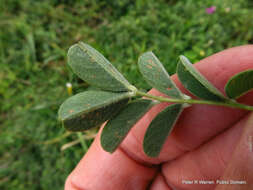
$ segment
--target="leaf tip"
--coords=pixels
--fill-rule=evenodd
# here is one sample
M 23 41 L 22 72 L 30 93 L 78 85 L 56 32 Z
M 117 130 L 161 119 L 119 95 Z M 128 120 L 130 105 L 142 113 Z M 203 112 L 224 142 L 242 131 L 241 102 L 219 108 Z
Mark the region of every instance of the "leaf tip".
M 181 63 L 186 64 L 192 64 L 186 56 L 182 55 L 181 56 L 180 54 L 179 59 L 181 62 Z
M 104 130 L 104 128 L 101 135 L 100 138 L 100 142 L 101 146 L 103 149 L 105 151 L 112 154 L 116 149 L 117 147 L 112 146 L 108 145 L 107 140 L 108 137 L 105 135 L 104 134 L 106 133 L 103 132 Z
M 145 144 L 145 143 L 144 141 L 143 147 L 144 153 L 149 157 L 153 157 L 151 158 L 158 157 L 160 153 L 160 151 L 150 150 L 150 147 L 149 146 Z
M 140 62 L 145 61 L 146 58 L 151 58 L 155 56 L 153 52 L 151 51 L 147 51 L 149 52 L 144 52 L 140 57 L 139 55 L 138 62 L 138 63 L 142 63 Z
M 237 75 L 232 76 L 226 84 L 224 89 L 227 96 L 232 99 L 236 99 L 240 97 L 253 89 L 253 70 L 247 70 L 236 74 Z

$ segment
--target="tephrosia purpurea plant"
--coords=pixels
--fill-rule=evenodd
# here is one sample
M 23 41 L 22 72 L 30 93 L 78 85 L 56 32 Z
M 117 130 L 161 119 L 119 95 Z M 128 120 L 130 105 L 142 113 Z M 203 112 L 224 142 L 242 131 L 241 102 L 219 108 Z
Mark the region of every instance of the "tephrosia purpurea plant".
M 182 93 L 174 83 L 160 61 L 152 52 L 148 52 L 141 55 L 138 61 L 139 68 L 142 75 L 149 85 L 168 96 L 165 97 L 151 95 L 138 89 L 129 83 L 117 69 L 101 54 L 96 50 L 87 44 L 80 42 L 71 47 L 68 52 L 68 62 L 74 73 L 84 81 L 97 88 L 97 90 L 89 90 L 75 95 L 67 99 L 61 106 L 59 110 L 59 118 L 67 130 L 76 131 L 81 131 L 96 127 L 107 121 L 101 135 L 101 144 L 104 150 L 110 152 L 114 152 L 137 121 L 155 105 L 164 102 L 168 102 L 172 103 L 157 115 L 150 124 L 146 132 L 143 143 L 144 152 L 151 157 L 157 157 L 166 139 L 172 130 L 180 115 L 184 109 L 192 104 L 204 104 L 228 107 L 253 111 L 253 106 L 238 103 L 235 99 L 241 96 L 253 88 L 253 70 L 249 70 L 239 73 L 231 78 L 227 83 L 225 87 L 226 97 L 217 89 L 199 72 L 195 69 L 186 57 L 180 55 L 177 67 L 177 75 L 184 87 L 199 99 L 194 99 Z

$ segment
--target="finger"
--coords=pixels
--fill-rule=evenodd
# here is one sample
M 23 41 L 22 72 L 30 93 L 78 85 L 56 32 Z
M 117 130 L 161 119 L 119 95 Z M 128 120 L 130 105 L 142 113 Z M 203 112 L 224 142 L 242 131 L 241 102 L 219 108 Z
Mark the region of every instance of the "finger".
M 162 166 L 162 172 L 169 186 L 173 186 L 177 189 L 184 189 L 207 190 L 211 190 L 215 188 L 216 182 L 220 177 L 223 173 L 231 156 L 234 149 L 240 138 L 242 131 L 248 120 L 248 116 L 246 116 L 236 124 L 232 127 L 228 129 L 221 134 L 217 136 L 212 140 L 196 149 L 195 150 L 183 155 L 177 159 L 173 161 L 167 163 Z
M 246 190 L 253 189 L 253 135 L 253 114 L 251 114 L 251 116 L 246 126 L 240 139 L 240 141 L 235 150 L 231 159 L 228 164 L 228 166 L 220 180 L 218 181 L 219 185 L 217 186 L 216 190 Z
M 126 153 L 120 149 L 111 155 L 103 151 L 99 144 L 99 135 L 93 144 L 87 154 L 78 165 L 67 180 L 70 185 L 74 188 L 85 189 L 102 189 L 106 187 L 109 189 L 113 186 L 118 187 L 121 189 L 131 189 L 133 184 L 138 185 L 139 189 L 145 189 L 149 182 L 149 180 L 153 178 L 155 174 L 155 169 L 142 166 L 133 160 L 128 157 L 129 154 L 131 158 L 131 152 Z M 137 148 L 133 148 L 133 152 L 138 151 L 138 146 Z M 141 142 L 134 144 L 141 145 Z M 152 115 L 155 110 L 148 115 Z M 145 118 L 141 120 L 145 123 Z M 129 144 L 129 148 L 131 148 L 131 144 Z M 129 183 L 125 184 L 127 180 Z M 99 180 L 102 183 L 98 183 Z M 102 185 L 103 183 L 107 186 Z M 140 146 L 142 152 L 142 147 Z M 115 167 L 110 167 L 114 165 Z M 231 115 L 233 116 L 237 114 Z
M 158 175 L 154 180 L 150 188 L 150 190 L 172 190 L 170 187 L 169 188 L 163 176 L 162 175 Z
M 151 181 L 154 177 L 156 173 L 156 168 L 151 168 L 143 166 L 130 158 L 120 149 L 117 150 L 112 154 L 106 152 L 101 148 L 99 140 L 101 134 L 99 134 L 86 154 L 68 178 L 66 182 L 65 189 L 68 190 L 100 190 L 111 189 L 130 190 L 134 189 L 143 190 L 147 188 Z
M 64 189 L 67 190 L 78 190 L 78 187 L 77 189 L 71 181 L 70 177 L 68 177 L 65 183 L 65 185 Z
M 173 131 L 166 141 L 158 158 L 148 158 L 143 151 L 142 144 L 146 129 L 152 120 L 162 109 L 169 104 L 160 104 L 150 110 L 135 126 L 130 132 L 126 139 L 123 142 L 121 146 L 128 154 L 136 160 L 147 163 L 159 163 L 174 159 L 186 152 L 194 149 L 221 132 L 236 122 L 247 113 L 242 110 L 228 108 L 215 106 L 203 105 L 193 105 L 189 108 L 185 109 L 180 118 Z M 235 74 L 244 70 L 251 69 L 253 68 L 253 46 L 251 45 L 229 49 L 209 57 L 194 65 L 209 81 L 221 91 L 223 92 L 224 87 L 229 78 Z M 239 99 L 240 101 L 249 104 L 253 104 L 253 93 L 250 93 Z M 181 90 L 185 93 L 189 95 L 189 92 L 186 91 L 174 75 L 173 79 Z M 151 90 L 151 93 L 155 95 L 162 95 L 155 90 Z

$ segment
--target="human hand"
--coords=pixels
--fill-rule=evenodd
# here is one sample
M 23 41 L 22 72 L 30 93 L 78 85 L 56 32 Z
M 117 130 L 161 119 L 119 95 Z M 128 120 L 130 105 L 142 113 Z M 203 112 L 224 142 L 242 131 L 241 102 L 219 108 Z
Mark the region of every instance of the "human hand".
M 149 188 L 152 190 L 170 190 L 174 189 L 181 190 L 192 189 L 196 190 L 213 189 L 217 190 L 230 189 L 253 189 L 253 115 L 243 110 L 234 109 L 222 107 L 203 105 L 194 105 L 184 110 L 174 129 L 166 141 L 158 158 L 150 158 L 145 155 L 142 148 L 142 143 L 146 129 L 156 114 L 169 104 L 162 103 L 152 108 L 133 128 L 118 149 L 112 154 L 105 152 L 100 145 L 100 131 L 89 150 L 68 178 L 65 185 L 65 190 L 140 190 Z M 224 92 L 224 87 L 229 78 L 239 72 L 253 68 L 253 45 L 248 45 L 229 49 L 209 57 L 194 65 L 209 81 L 221 91 Z M 253 91 L 238 99 L 241 103 L 253 104 Z M 219 185 L 217 180 L 224 180 L 224 184 L 230 180 L 240 181 L 248 184 L 233 184 Z M 183 93 L 190 95 L 174 75 L 172 78 Z M 215 184 L 193 184 L 196 182 L 200 183 L 200 180 L 211 183 Z M 156 95 L 161 95 L 158 91 L 152 89 L 150 93 Z

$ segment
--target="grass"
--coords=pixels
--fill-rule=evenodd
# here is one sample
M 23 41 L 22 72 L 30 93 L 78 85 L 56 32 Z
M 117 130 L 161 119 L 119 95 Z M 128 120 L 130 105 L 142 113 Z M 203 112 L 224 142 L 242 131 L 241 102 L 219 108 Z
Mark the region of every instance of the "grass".
M 251 0 L 214 0 L 200 1 L 186 0 L 182 1 L 170 0 L 132 0 L 110 1 L 106 0 L 84 1 L 47 0 L 43 1 L 25 0 L 0 0 L 0 142 L 0 189 L 38 190 L 43 189 L 62 189 L 65 179 L 81 158 L 85 152 L 80 143 L 61 152 L 61 146 L 72 141 L 78 140 L 77 134 L 71 134 L 52 144 L 45 144 L 44 142 L 64 135 L 65 131 L 57 120 L 57 111 L 59 106 L 68 96 L 65 84 L 71 81 L 74 93 L 84 90 L 88 86 L 72 74 L 66 64 L 66 52 L 71 45 L 80 40 L 90 44 L 104 54 L 125 75 L 127 79 L 140 88 L 147 89 L 151 88 L 143 80 L 138 72 L 136 63 L 139 55 L 144 52 L 152 50 L 165 65 L 170 74 L 174 73 L 178 55 L 183 54 L 194 62 L 214 53 L 230 47 L 246 44 L 253 42 L 253 5 Z M 205 9 L 213 5 L 217 7 L 216 12 L 210 15 L 205 13 Z M 85 140 L 85 145 L 90 145 L 91 140 Z

